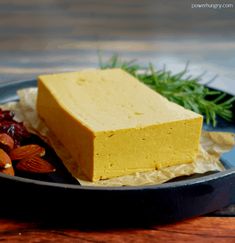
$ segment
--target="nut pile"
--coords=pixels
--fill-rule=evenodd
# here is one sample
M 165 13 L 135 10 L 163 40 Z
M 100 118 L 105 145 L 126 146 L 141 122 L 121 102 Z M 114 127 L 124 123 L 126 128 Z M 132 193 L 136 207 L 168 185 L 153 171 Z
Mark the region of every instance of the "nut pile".
M 14 120 L 14 113 L 11 111 L 4 111 L 0 109 L 0 172 L 6 174 L 11 175 L 15 175 L 15 170 L 31 173 L 50 173 L 56 170 L 54 166 L 44 159 L 42 158 L 45 154 L 45 149 L 37 144 L 21 145 L 22 141 L 30 136 L 30 135 L 22 123 L 20 123 Z
M 20 171 L 32 173 L 50 173 L 55 171 L 55 167 L 47 161 L 41 157 L 45 155 L 45 149 L 37 144 L 31 144 L 22 146 L 14 147 L 14 141 L 9 135 L 5 133 L 1 133 L 0 136 L 0 172 L 10 175 L 14 175 L 15 173 L 14 171 L 15 169 Z

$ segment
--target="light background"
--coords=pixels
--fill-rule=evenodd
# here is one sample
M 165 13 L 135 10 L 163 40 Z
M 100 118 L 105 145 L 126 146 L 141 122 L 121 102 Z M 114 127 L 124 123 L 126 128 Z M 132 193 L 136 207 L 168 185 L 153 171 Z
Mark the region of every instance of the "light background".
M 80 69 L 86 67 L 96 67 L 98 63 L 97 51 L 101 50 L 104 59 L 109 57 L 114 53 L 118 53 L 122 58 L 127 60 L 136 59 L 145 66 L 151 61 L 160 69 L 165 63 L 169 69 L 175 72 L 184 68 L 186 62 L 190 60 L 190 69 L 192 74 L 200 74 L 207 70 L 207 74 L 203 78 L 203 82 L 210 80 L 215 74 L 220 75 L 212 85 L 235 94 L 235 0 L 224 3 L 234 3 L 234 8 L 228 9 L 191 9 L 191 3 L 204 3 L 203 1 L 177 0 L 84 0 L 0 0 L 0 82 L 35 78 L 38 74 Z M 223 2 L 214 0 L 206 3 L 219 3 Z

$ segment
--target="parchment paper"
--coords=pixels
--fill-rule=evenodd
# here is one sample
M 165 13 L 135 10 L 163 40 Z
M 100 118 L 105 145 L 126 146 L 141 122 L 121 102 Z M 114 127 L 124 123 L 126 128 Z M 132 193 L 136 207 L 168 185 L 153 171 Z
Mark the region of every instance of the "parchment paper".
M 197 173 L 203 173 L 211 171 L 222 171 L 225 169 L 219 159 L 222 153 L 229 151 L 234 145 L 234 134 L 219 132 L 209 132 L 203 131 L 201 137 L 199 151 L 198 155 L 195 161 L 192 163 L 183 164 L 164 168 L 148 172 L 137 173 L 126 176 L 122 176 L 110 179 L 102 180 L 95 182 L 87 181 L 81 172 L 77 179 L 81 185 L 94 186 L 132 186 L 147 185 L 160 184 L 180 176 L 191 175 Z M 57 138 L 47 127 L 43 121 L 39 118 L 35 108 L 37 93 L 37 88 L 28 88 L 17 91 L 20 99 L 20 102 L 13 102 L 2 105 L 1 107 L 5 109 L 10 109 L 15 111 L 17 120 L 23 121 L 27 129 L 31 132 L 41 137 L 41 138 L 52 146 L 57 154 L 61 159 L 70 173 L 73 175 L 75 170 L 79 170 L 73 161 L 73 159 Z

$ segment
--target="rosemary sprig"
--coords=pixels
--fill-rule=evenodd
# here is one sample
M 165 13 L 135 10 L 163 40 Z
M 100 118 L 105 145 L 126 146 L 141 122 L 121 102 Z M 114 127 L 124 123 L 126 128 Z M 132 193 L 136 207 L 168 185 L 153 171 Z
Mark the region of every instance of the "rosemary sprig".
M 147 67 L 143 67 L 137 64 L 136 64 L 135 60 L 128 62 L 120 60 L 117 55 L 113 55 L 105 64 L 102 61 L 100 57 L 100 68 L 104 69 L 109 68 L 121 68 L 134 76 L 142 82 L 165 97 L 169 100 L 178 104 L 186 108 L 203 115 L 207 124 L 211 123 L 215 127 L 217 123 L 217 116 L 218 116 L 228 121 L 231 121 L 233 116 L 232 111 L 232 106 L 235 100 L 235 96 L 229 99 L 226 99 L 226 93 L 219 91 L 214 91 L 199 83 L 201 76 L 195 77 L 187 76 L 188 72 L 188 63 L 184 70 L 176 74 L 172 74 L 172 72 L 167 70 L 164 68 L 161 70 L 156 70 L 152 64 L 150 63 Z

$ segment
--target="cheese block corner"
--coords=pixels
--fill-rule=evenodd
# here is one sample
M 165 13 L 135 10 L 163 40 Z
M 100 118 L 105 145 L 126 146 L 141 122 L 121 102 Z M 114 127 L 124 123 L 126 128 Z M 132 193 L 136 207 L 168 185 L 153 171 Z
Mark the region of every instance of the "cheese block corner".
M 108 69 L 104 70 L 91 70 L 45 75 L 38 76 L 38 86 L 37 109 L 39 115 L 71 154 L 75 161 L 74 170 L 70 172 L 76 177 L 82 171 L 87 178 L 92 181 L 120 176 L 138 172 L 152 170 L 168 166 L 192 162 L 197 155 L 203 118 L 197 114 L 169 101 L 137 80 L 131 75 L 120 69 Z

